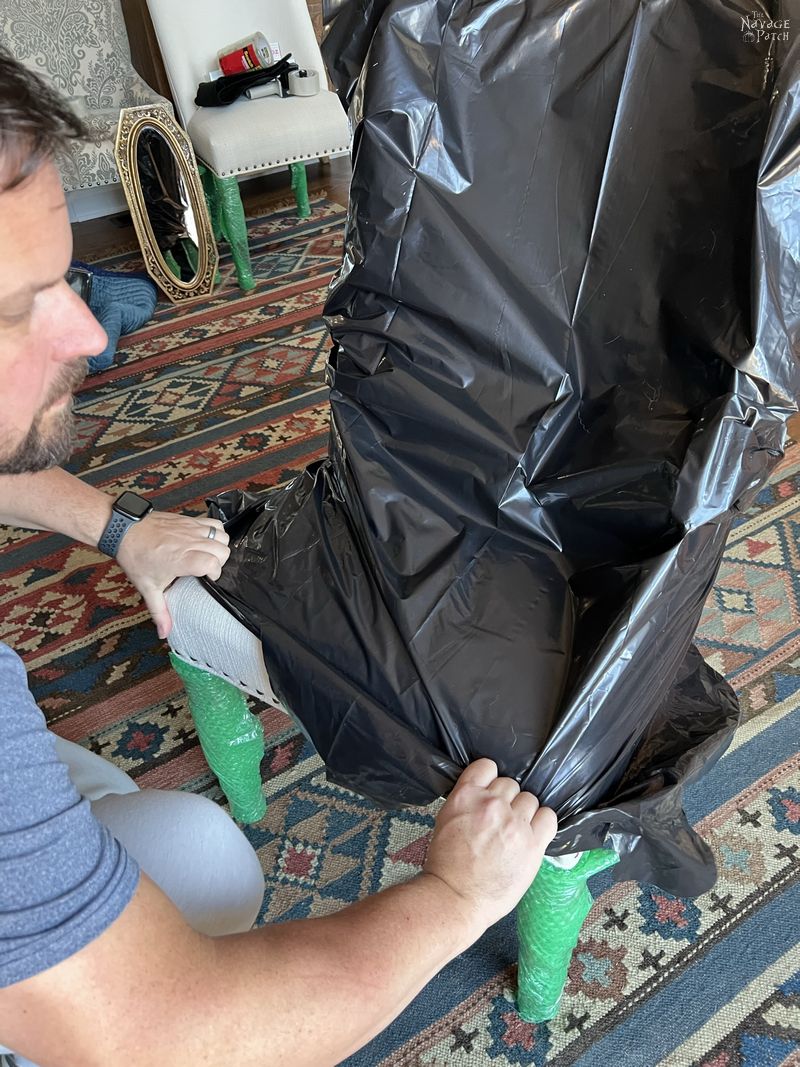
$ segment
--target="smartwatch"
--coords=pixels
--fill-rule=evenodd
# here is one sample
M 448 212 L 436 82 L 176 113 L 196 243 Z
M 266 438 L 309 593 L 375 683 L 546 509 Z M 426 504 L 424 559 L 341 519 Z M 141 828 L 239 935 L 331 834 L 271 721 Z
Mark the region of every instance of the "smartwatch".
M 119 546 L 123 538 L 132 525 L 142 519 L 153 509 L 153 505 L 144 498 L 130 491 L 125 491 L 115 501 L 112 507 L 112 515 L 98 543 L 99 550 L 112 558 L 116 557 Z

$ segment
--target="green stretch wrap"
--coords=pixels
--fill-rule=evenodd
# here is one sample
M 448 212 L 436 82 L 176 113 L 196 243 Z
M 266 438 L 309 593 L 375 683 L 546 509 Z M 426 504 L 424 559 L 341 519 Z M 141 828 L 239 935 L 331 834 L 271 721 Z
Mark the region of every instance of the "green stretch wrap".
M 230 804 L 232 817 L 241 823 L 258 822 L 266 813 L 266 801 L 263 794 L 260 766 L 265 750 L 263 730 L 259 721 L 249 710 L 243 693 L 227 681 L 189 664 L 170 652 L 171 663 L 185 685 L 191 711 L 204 754 Z
M 217 195 L 214 175 L 202 164 L 198 164 L 199 171 L 212 228 L 214 238 L 217 243 L 224 239 L 222 224 L 222 213 L 220 201 Z
M 290 165 L 291 175 L 291 187 L 295 194 L 297 205 L 298 218 L 308 218 L 311 214 L 311 209 L 308 196 L 306 167 L 304 163 L 293 163 Z
M 583 923 L 591 908 L 593 899 L 586 883 L 591 876 L 617 863 L 620 857 L 612 850 L 596 849 L 585 852 L 572 869 L 558 866 L 545 858 L 538 874 L 517 908 L 517 925 L 519 944 L 519 964 L 517 1002 L 518 1012 L 526 1022 L 537 1023 L 555 1018 L 568 976 L 568 969 Z
M 235 176 L 220 178 L 204 166 L 200 171 L 212 226 L 216 240 L 223 238 L 229 243 L 239 285 L 242 290 L 251 290 L 257 286 L 253 276 L 248 241 L 247 225 L 238 182 Z
M 197 247 L 191 238 L 183 237 L 180 242 L 189 264 L 193 269 L 196 277 L 199 263 L 199 256 Z
M 184 252 L 187 261 L 196 276 L 198 265 L 198 251 L 194 241 L 187 237 L 180 238 L 180 245 Z M 164 254 L 164 259 L 172 274 L 179 280 L 181 280 L 182 274 L 182 270 L 174 256 L 173 252 L 168 250 Z
M 164 260 L 173 276 L 179 279 L 181 278 L 181 269 L 174 257 L 171 251 L 167 250 L 163 255 Z

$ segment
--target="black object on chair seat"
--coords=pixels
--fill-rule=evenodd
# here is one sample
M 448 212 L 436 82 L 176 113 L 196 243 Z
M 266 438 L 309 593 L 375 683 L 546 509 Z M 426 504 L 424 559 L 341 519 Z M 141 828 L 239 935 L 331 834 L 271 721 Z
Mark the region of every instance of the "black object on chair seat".
M 288 92 L 288 73 L 299 69 L 297 64 L 290 62 L 291 52 L 271 66 L 222 77 L 212 81 L 199 83 L 195 104 L 202 107 L 219 107 L 231 104 L 249 89 L 277 80 L 281 82 L 284 95 Z

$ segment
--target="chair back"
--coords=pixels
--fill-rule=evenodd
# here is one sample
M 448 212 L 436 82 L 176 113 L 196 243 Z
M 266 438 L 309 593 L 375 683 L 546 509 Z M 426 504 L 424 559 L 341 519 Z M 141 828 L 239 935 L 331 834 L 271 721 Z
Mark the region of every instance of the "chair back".
M 105 0 L 101 3 L 81 4 L 65 2 L 32 3 L 28 0 L 0 0 L 0 39 L 13 55 L 66 97 L 86 126 L 91 141 L 71 143 L 57 159 L 65 189 L 69 191 L 118 182 L 113 145 L 120 108 L 155 103 L 168 103 L 144 82 L 132 65 L 129 44 L 120 0 Z
M 82 118 L 101 110 L 116 110 L 130 104 L 138 89 L 140 80 L 131 64 L 130 48 L 119 0 L 106 0 L 103 4 L 79 5 L 59 3 L 32 4 L 25 0 L 0 0 L 0 36 L 11 53 L 65 96 Z
M 199 83 L 207 79 L 208 73 L 218 67 L 217 53 L 224 47 L 260 30 L 269 41 L 280 44 L 282 56 L 291 51 L 293 61 L 303 67 L 318 70 L 322 84 L 325 80 L 323 62 L 311 19 L 305 0 L 272 0 L 271 4 L 260 0 L 238 0 L 227 4 L 218 0 L 193 0 L 189 3 L 180 3 L 175 0 L 146 0 L 149 9 L 172 92 L 182 122 L 185 127 L 196 109 L 194 101 Z

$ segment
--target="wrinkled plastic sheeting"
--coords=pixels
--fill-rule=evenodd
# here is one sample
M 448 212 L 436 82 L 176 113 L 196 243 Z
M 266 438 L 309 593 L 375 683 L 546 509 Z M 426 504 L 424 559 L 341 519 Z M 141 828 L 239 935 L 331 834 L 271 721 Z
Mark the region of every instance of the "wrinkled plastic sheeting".
M 397 1 L 339 4 L 329 38 L 349 42 L 332 67 L 355 124 L 354 171 L 343 261 L 325 310 L 334 344 L 329 363 L 332 425 L 329 457 L 256 503 L 234 492 L 219 499 L 235 543 L 221 580 L 207 587 L 260 636 L 275 692 L 303 722 L 335 781 L 390 805 L 423 804 L 446 792 L 468 761 L 485 754 L 560 814 L 554 855 L 610 845 L 623 855 L 616 875 L 649 880 L 676 894 L 694 895 L 714 883 L 714 860 L 683 814 L 681 789 L 720 756 L 732 736 L 738 715 L 735 694 L 690 645 L 730 530 L 780 457 L 798 389 L 798 47 L 746 36 L 754 5 L 725 0 Z

